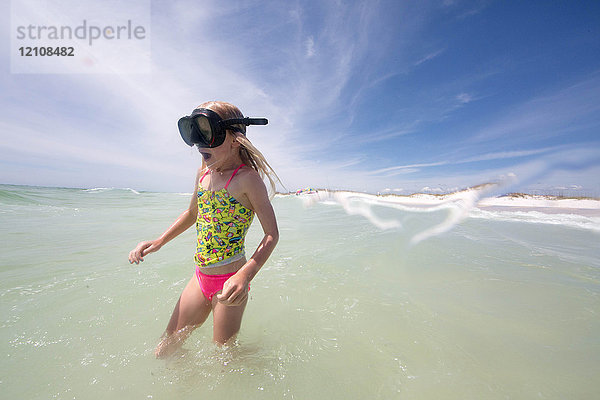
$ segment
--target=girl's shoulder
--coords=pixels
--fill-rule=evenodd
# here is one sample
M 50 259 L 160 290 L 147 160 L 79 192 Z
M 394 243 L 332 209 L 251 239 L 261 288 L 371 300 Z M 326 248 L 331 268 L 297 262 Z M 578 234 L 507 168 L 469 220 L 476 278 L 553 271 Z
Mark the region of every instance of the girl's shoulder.
M 239 169 L 238 174 L 247 178 L 256 177 L 260 177 L 259 173 L 254 169 L 248 165 L 244 165 Z
M 251 190 L 257 186 L 264 186 L 264 183 L 259 173 L 251 167 L 247 166 L 243 166 L 238 172 L 232 182 L 236 180 L 240 187 L 244 189 L 244 191 Z

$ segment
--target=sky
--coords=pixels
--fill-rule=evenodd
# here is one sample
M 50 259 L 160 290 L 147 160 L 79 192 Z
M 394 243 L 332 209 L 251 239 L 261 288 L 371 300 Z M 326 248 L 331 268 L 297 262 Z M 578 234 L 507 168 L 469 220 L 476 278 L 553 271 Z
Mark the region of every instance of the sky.
M 268 117 L 268 126 L 248 127 L 248 138 L 262 151 L 283 182 L 282 191 L 311 187 L 400 194 L 450 192 L 490 182 L 507 182 L 506 191 L 600 197 L 600 3 L 563 1 L 261 1 L 77 1 L 24 0 L 2 3 L 2 38 L 0 42 L 0 183 L 84 188 L 111 187 L 153 191 L 191 192 L 201 156 L 183 143 L 176 128 L 177 120 L 207 100 L 223 100 L 237 105 L 246 116 Z M 144 27 L 144 40 L 104 40 L 75 42 L 79 65 L 67 57 L 21 57 L 17 46 L 42 44 L 29 36 L 29 42 L 17 40 L 18 27 L 33 21 L 38 25 L 78 24 L 83 19 L 102 26 L 129 20 Z M 54 40 L 54 45 L 70 46 L 70 40 Z

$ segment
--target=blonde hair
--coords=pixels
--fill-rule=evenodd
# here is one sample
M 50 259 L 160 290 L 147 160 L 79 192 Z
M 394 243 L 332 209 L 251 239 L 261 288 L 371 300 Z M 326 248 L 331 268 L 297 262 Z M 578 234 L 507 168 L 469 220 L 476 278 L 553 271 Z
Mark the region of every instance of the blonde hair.
M 235 127 L 240 129 L 244 134 L 230 130 L 226 132 L 234 136 L 236 141 L 240 143 L 240 156 L 244 164 L 245 164 L 257 171 L 263 180 L 267 178 L 270 184 L 270 197 L 274 196 L 276 189 L 276 180 L 283 185 L 279 177 L 267 161 L 263 154 L 255 147 L 245 135 L 246 130 L 246 126 L 238 123 Z M 217 113 L 223 119 L 244 118 L 242 112 L 234 105 L 226 102 L 216 101 L 212 101 L 201 104 L 197 108 L 209 109 Z M 205 166 L 204 159 L 203 161 L 203 169 Z

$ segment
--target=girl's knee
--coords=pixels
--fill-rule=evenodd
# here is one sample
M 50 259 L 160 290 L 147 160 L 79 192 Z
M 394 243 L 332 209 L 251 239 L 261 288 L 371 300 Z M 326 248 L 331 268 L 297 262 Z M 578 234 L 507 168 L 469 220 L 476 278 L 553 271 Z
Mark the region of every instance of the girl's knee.
M 237 331 L 231 334 L 214 334 L 213 337 L 213 342 L 219 347 L 228 345 L 235 341 L 236 338 L 239 331 Z
M 185 341 L 198 326 L 199 325 L 187 325 L 182 328 L 172 332 L 167 331 L 163 336 L 160 341 L 155 350 L 155 356 L 158 358 L 165 358 L 170 356 L 182 346 Z

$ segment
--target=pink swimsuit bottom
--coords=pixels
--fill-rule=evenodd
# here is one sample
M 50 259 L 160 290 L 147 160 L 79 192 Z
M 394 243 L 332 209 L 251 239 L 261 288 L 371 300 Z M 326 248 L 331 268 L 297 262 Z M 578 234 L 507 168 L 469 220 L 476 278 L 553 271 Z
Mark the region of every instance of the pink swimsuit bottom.
M 196 267 L 196 275 L 198 279 L 201 290 L 205 297 L 210 301 L 212 301 L 213 296 L 219 292 L 223 290 L 224 283 L 232 276 L 236 273 L 210 275 L 202 273 L 198 267 Z M 248 285 L 248 290 L 250 290 L 250 285 Z

